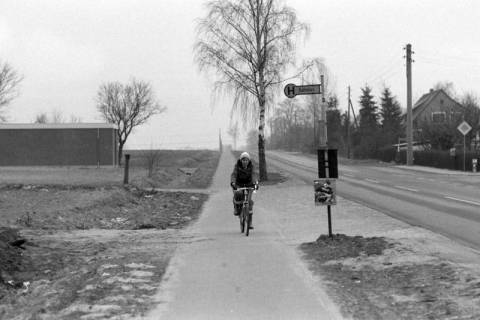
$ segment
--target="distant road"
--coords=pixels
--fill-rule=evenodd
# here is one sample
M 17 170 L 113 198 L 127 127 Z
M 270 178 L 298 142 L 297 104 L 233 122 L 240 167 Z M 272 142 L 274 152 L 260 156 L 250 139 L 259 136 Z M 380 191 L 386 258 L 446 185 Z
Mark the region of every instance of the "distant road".
M 377 165 L 376 163 L 352 164 L 339 164 L 339 178 L 337 182 L 337 194 L 341 197 L 357 202 L 410 224 L 423 227 L 480 250 L 480 176 L 414 171 L 409 169 L 386 165 Z M 267 151 L 268 163 L 291 173 L 310 184 L 317 178 L 317 158 L 293 153 Z

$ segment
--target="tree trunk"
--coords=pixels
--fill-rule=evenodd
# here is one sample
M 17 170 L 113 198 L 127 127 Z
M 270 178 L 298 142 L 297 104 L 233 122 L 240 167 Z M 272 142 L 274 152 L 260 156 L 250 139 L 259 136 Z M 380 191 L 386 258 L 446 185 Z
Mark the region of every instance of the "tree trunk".
M 119 142 L 118 155 L 118 163 L 119 167 L 121 166 L 122 162 L 122 158 L 124 142 L 119 141 L 121 142 Z
M 265 117 L 265 107 L 264 90 L 260 89 L 263 94 L 261 94 L 260 105 L 260 117 L 259 126 L 258 145 L 259 167 L 259 177 L 260 181 L 267 181 L 268 179 L 265 154 L 265 141 L 264 137 Z
M 267 181 L 268 179 L 266 164 L 265 151 L 265 144 L 264 137 L 260 134 L 259 133 L 258 140 L 258 144 L 259 164 L 259 177 L 260 181 Z

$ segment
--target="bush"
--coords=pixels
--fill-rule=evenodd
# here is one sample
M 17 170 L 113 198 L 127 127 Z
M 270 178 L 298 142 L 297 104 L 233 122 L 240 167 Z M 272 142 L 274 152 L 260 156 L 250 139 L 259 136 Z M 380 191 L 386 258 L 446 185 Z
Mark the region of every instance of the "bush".
M 480 151 L 466 151 L 465 156 L 465 164 L 464 161 L 463 150 L 457 150 L 455 156 L 451 156 L 449 151 L 437 150 L 432 150 L 428 151 L 416 152 L 414 154 L 414 163 L 418 165 L 429 166 L 446 169 L 455 170 L 464 170 L 464 164 L 465 166 L 465 171 L 472 171 L 472 159 L 476 158 L 480 158 Z

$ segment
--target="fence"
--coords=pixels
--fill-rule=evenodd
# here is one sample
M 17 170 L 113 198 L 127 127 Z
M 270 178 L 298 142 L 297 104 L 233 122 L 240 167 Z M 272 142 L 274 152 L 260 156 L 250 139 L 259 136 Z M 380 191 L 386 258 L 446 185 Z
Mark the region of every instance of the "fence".
M 413 151 L 414 165 L 426 166 L 445 169 L 456 170 L 464 170 L 464 161 L 463 150 L 456 150 L 455 155 L 451 155 L 450 151 L 438 150 L 421 151 Z M 394 162 L 404 164 L 406 164 L 406 150 L 401 150 L 397 152 L 396 148 L 390 148 L 382 148 L 376 152 L 375 157 L 377 159 L 386 162 Z M 472 171 L 472 159 L 479 159 L 478 162 L 480 164 L 480 150 L 473 150 L 471 151 L 466 151 L 465 156 L 465 171 Z

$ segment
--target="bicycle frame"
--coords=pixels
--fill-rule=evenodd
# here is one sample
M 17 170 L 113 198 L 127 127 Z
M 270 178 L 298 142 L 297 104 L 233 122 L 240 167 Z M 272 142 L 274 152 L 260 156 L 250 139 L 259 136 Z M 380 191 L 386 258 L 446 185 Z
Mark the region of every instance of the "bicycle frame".
M 244 199 L 242 205 L 242 209 L 239 217 L 240 219 L 240 223 L 241 233 L 245 232 L 246 236 L 248 236 L 251 222 L 249 211 L 250 211 L 249 205 L 252 195 L 256 190 L 255 188 L 251 187 L 241 187 L 243 188 L 238 188 L 235 190 L 239 191 L 243 191 Z

